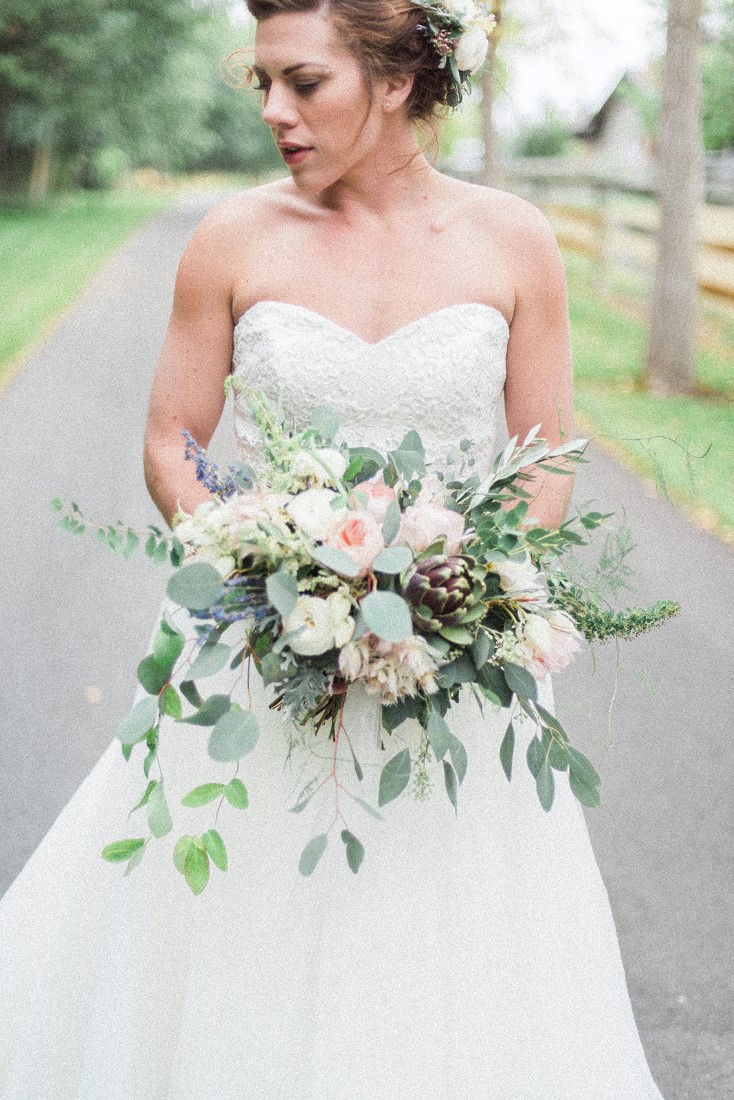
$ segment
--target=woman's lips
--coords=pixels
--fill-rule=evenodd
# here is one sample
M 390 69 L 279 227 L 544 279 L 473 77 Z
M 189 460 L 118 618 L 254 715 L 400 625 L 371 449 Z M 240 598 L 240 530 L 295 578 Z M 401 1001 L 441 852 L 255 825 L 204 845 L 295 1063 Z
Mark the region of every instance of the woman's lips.
M 290 146 L 279 146 L 280 151 L 285 161 L 289 166 L 299 164 L 305 159 L 312 150 L 310 147 Z

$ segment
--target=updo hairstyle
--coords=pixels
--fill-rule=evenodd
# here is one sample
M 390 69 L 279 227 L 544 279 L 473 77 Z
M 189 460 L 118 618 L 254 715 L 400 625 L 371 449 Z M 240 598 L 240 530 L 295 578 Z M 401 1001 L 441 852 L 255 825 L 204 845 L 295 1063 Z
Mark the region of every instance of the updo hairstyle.
M 369 88 L 373 79 L 386 78 L 406 74 L 414 75 L 413 87 L 405 105 L 408 117 L 415 122 L 429 122 L 448 104 L 453 85 L 449 67 L 439 68 L 439 60 L 432 42 L 417 28 L 424 17 L 421 8 L 407 0 L 247 0 L 247 8 L 259 22 L 280 14 L 315 12 L 323 8 L 333 21 L 341 41 L 361 63 Z

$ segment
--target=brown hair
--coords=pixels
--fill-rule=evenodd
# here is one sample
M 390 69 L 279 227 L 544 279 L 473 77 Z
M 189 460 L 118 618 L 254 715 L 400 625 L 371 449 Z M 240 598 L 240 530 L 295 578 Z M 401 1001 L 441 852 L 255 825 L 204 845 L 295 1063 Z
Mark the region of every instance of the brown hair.
M 432 43 L 418 28 L 424 16 L 423 10 L 409 0 L 247 0 L 248 10 L 258 20 L 265 20 L 278 14 L 311 12 L 326 8 L 343 43 L 360 61 L 369 85 L 374 77 L 387 78 L 401 74 L 412 74 L 414 78 L 412 89 L 406 103 L 407 116 L 417 122 L 430 122 L 449 101 L 453 83 L 449 68 L 439 68 L 437 55 Z

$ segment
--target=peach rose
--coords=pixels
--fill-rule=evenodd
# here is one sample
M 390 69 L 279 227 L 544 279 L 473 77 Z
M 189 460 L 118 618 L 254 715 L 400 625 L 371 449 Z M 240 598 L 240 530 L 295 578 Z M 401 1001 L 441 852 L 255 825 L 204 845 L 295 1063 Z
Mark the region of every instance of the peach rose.
M 434 502 L 423 502 L 419 500 L 416 504 L 408 507 L 403 514 L 397 542 L 406 544 L 416 553 L 420 553 L 442 536 L 447 537 L 447 554 L 452 555 L 460 552 L 462 538 L 465 528 L 464 517 Z
M 345 552 L 362 573 L 370 568 L 375 557 L 384 547 L 381 526 L 367 511 L 357 510 L 348 510 L 329 534 L 325 541 L 325 546 Z
M 381 472 L 372 478 L 361 483 L 354 489 L 350 497 L 350 505 L 356 509 L 366 511 L 381 525 L 384 521 L 389 504 L 396 499 L 395 488 L 385 485 L 384 476 Z

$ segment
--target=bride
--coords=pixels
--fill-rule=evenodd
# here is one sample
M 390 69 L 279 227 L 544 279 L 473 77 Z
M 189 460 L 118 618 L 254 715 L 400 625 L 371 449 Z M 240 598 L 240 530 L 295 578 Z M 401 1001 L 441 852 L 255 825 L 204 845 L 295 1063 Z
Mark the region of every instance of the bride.
M 247 777 L 252 809 L 228 821 L 231 869 L 198 898 L 187 893 L 170 859 L 148 860 L 128 879 L 100 859 L 99 850 L 139 796 L 139 778 L 113 741 L 0 904 L 0 1096 L 5 1100 L 621 1100 L 662 1100 L 649 1074 L 631 1010 L 612 917 L 578 804 L 566 789 L 547 816 L 539 807 L 530 775 L 505 780 L 497 755 L 507 713 L 464 699 L 450 712 L 470 755 L 457 818 L 444 799 L 399 800 L 385 823 L 366 818 L 367 856 L 357 877 L 327 855 L 312 878 L 298 877 L 297 854 L 324 812 L 315 798 L 303 815 L 288 815 L 298 777 L 283 769 L 283 731 L 258 683 L 251 685 L 263 731 Z M 432 458 L 468 435 L 486 466 L 493 455 L 497 415 L 503 407 L 510 433 L 522 436 L 537 423 L 553 444 L 572 432 L 571 366 L 564 278 L 555 239 L 538 210 L 511 195 L 459 182 L 437 173 L 423 153 L 415 129 L 461 93 L 439 11 L 472 22 L 473 0 L 434 0 L 247 0 L 258 21 L 254 68 L 263 96 L 263 113 L 291 177 L 247 192 L 217 206 L 199 226 L 180 264 L 171 316 L 152 391 L 144 451 L 149 492 L 168 521 L 180 507 L 190 512 L 208 495 L 183 457 L 182 430 L 207 446 L 222 413 L 225 380 L 230 372 L 274 396 L 301 422 L 320 403 L 337 408 L 345 438 L 386 447 L 417 427 Z M 370 784 L 379 772 L 381 751 L 375 703 L 350 688 L 348 721 Z M 200 755 L 195 728 L 179 725 L 164 746 L 168 785 L 188 790 Z M 563 522 L 571 479 L 551 475 L 533 482 L 532 515 L 546 525 Z M 243 403 L 235 404 L 239 452 L 257 466 L 259 438 Z

